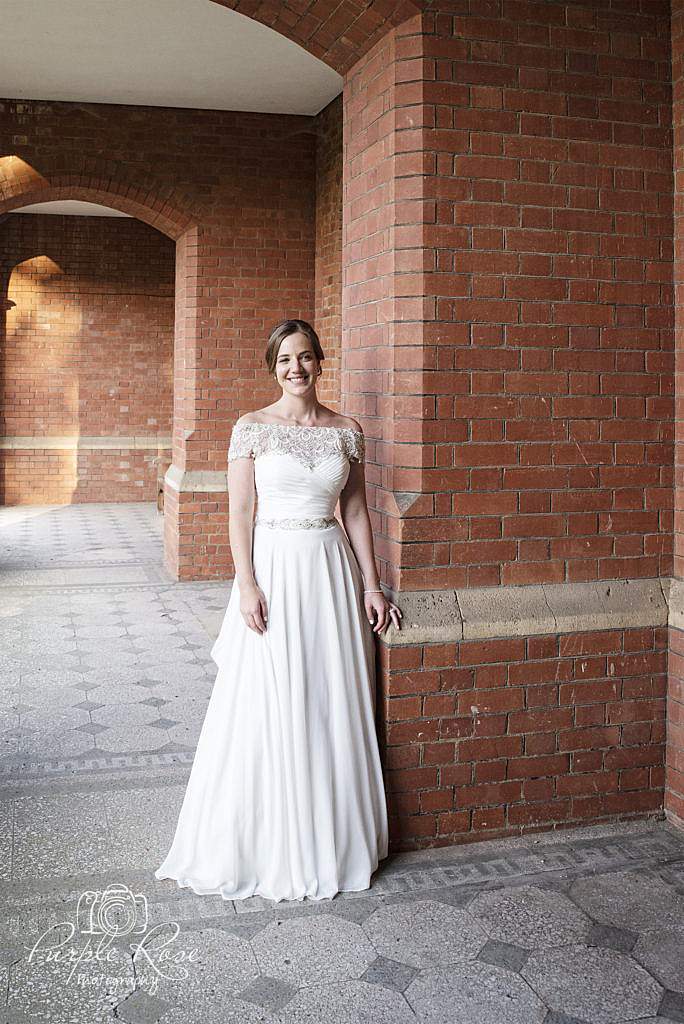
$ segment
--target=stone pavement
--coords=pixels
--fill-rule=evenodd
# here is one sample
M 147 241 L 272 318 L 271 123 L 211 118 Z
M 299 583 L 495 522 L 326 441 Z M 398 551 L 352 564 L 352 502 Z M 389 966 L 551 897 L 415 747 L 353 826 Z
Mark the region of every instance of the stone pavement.
M 230 594 L 228 583 L 175 583 L 161 565 L 162 518 L 152 503 L 2 507 L 0 523 L 0 1022 L 179 1024 L 194 1022 L 305 1024 L 335 1020 L 347 1024 L 551 1024 L 684 1021 L 684 835 L 663 822 L 641 821 L 396 855 L 383 863 L 364 893 L 339 894 L 331 901 L 274 904 L 260 897 L 228 903 L 219 896 L 200 896 L 152 875 L 170 845 L 194 749 L 216 672 L 208 653 Z

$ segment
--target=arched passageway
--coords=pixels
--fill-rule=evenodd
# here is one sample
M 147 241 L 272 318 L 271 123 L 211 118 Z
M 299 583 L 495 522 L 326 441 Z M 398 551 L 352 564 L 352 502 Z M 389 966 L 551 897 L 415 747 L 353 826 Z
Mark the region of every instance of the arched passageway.
M 170 463 L 173 404 L 175 243 L 135 218 L 111 215 L 96 205 L 84 216 L 47 214 L 41 204 L 30 212 L 8 214 L 0 230 L 0 307 L 6 306 L 5 322 L 0 325 L 0 404 L 3 426 L 0 442 L 0 501 L 1 505 L 157 501 L 158 485 Z
M 81 372 L 71 373 L 66 389 L 55 392 L 55 380 L 50 381 L 52 410 L 48 406 L 40 413 L 35 400 L 32 404 L 32 418 L 37 430 L 20 432 L 11 448 L 14 479 L 10 487 L 22 489 L 20 500 L 37 500 L 40 493 L 20 476 L 30 469 L 32 455 L 22 449 L 21 438 L 28 434 L 35 453 L 41 431 L 51 440 L 53 456 L 40 449 L 42 461 L 55 459 L 54 451 L 61 451 L 60 465 L 52 467 L 61 483 L 42 499 L 53 501 L 69 492 L 69 500 L 133 500 L 136 482 L 132 480 L 133 494 L 118 488 L 118 497 L 113 499 L 106 485 L 108 475 L 115 487 L 120 480 L 106 455 L 98 460 L 93 454 L 83 483 L 79 482 L 77 441 L 63 449 L 53 449 L 57 422 L 49 422 L 56 415 L 61 426 L 57 433 L 73 438 L 85 434 L 94 438 L 88 451 L 114 451 L 130 469 L 130 457 L 140 462 L 138 486 L 147 487 L 147 500 L 157 500 L 157 474 L 162 479 L 173 458 L 172 436 L 183 437 L 186 429 L 173 430 L 173 410 L 179 407 L 192 414 L 192 404 L 184 393 L 184 378 L 177 380 L 177 369 L 191 363 L 196 342 L 196 287 L 198 275 L 198 232 L 189 213 L 176 207 L 174 194 L 155 183 L 146 190 L 134 187 L 126 179 L 98 178 L 92 166 L 84 173 L 40 172 L 18 156 L 0 158 L 1 193 L 0 216 L 4 222 L 4 240 L 15 258 L 7 259 L 2 269 L 3 301 L 2 339 L 6 340 L 8 329 L 29 345 L 37 330 L 35 326 L 37 287 L 54 291 L 67 271 L 45 251 L 50 218 L 43 218 L 42 239 L 28 238 L 15 217 L 16 231 L 10 232 L 7 223 L 12 211 L 31 205 L 73 199 L 106 206 L 137 219 L 125 222 L 127 231 L 119 230 L 122 263 L 126 258 L 125 245 L 136 244 L 139 257 L 148 257 L 147 275 L 156 258 L 162 281 L 157 284 L 171 304 L 170 310 L 159 291 L 140 306 L 139 315 L 157 338 L 153 381 L 148 381 L 147 396 L 140 394 L 132 420 L 127 417 L 131 410 L 131 381 L 123 382 L 125 400 L 118 403 L 119 415 L 114 415 L 115 397 L 123 384 L 111 380 L 108 394 L 99 394 L 100 408 L 82 406 L 76 393 L 82 383 Z M 172 496 L 167 505 L 164 524 L 166 566 L 174 573 L 178 570 L 174 561 L 178 546 L 177 505 Z M 91 320 L 99 318 L 105 346 L 107 326 L 112 327 L 122 312 L 107 314 L 102 297 L 90 303 Z M 164 431 L 142 429 L 143 402 L 147 401 L 157 408 L 166 425 Z M 82 276 L 85 254 L 78 238 L 72 238 L 72 245 L 67 247 L 76 273 Z M 85 290 L 97 293 L 96 275 L 110 276 L 115 260 L 110 250 L 108 264 L 93 270 Z M 116 434 L 126 434 L 132 447 L 126 450 L 113 448 Z M 173 243 L 175 252 L 169 265 L 169 251 L 155 237 L 159 231 Z M 23 291 L 25 308 L 19 311 L 10 291 Z M 99 499 L 89 476 L 104 478 Z M 150 333 L 146 351 L 138 361 L 139 372 L 150 354 Z M 57 313 L 54 295 L 48 297 L 52 316 Z M 71 323 L 78 339 L 82 324 Z M 82 316 L 72 306 L 67 316 Z M 134 357 L 135 342 L 130 340 L 129 354 Z M 168 379 L 169 394 L 165 396 L 163 380 Z M 182 461 L 183 451 L 176 452 L 176 464 Z M 19 452 L 23 452 L 25 465 L 19 465 Z M 112 427 L 112 436 L 106 435 L 108 421 Z M 9 483 L 4 480 L 3 491 L 7 495 Z M 49 374 L 48 365 L 36 369 Z M 14 250 L 9 235 L 16 235 Z M 40 399 L 40 384 L 33 392 Z M 90 399 L 97 404 L 97 396 L 91 393 Z M 9 383 L 3 373 L 3 388 Z M 109 379 L 111 363 L 104 376 Z M 92 322 L 89 329 L 99 329 Z M 149 227 L 157 229 L 148 235 Z M 6 455 L 5 472 L 9 469 Z M 69 294 L 73 297 L 73 281 Z

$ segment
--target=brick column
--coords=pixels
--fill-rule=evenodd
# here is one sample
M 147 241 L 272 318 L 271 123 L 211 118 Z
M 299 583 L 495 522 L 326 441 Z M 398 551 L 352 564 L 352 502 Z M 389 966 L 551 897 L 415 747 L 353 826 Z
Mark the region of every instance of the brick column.
M 672 52 L 674 194 L 674 266 L 675 300 L 675 511 L 673 589 L 677 602 L 672 604 L 669 635 L 665 809 L 669 816 L 684 825 L 684 617 L 681 613 L 684 587 L 680 582 L 684 576 L 684 521 L 682 517 L 684 505 L 684 439 L 682 435 L 682 403 L 684 399 L 684 310 L 682 302 L 684 283 L 684 206 L 682 200 L 684 189 L 684 0 L 673 0 L 671 12 Z
M 661 813 L 663 804 L 669 575 L 672 569 L 672 402 L 671 177 L 668 11 L 665 5 L 622 4 L 619 10 L 594 3 L 506 4 L 467 2 L 434 6 L 393 29 L 349 71 L 345 83 L 344 173 L 343 408 L 361 420 L 369 438 L 368 492 L 383 580 L 404 610 L 404 629 L 382 641 L 380 722 L 394 846 L 444 845 L 482 834 L 492 836 L 622 816 Z M 670 789 L 680 732 L 670 687 Z
M 431 358 L 426 343 L 431 336 L 429 321 L 434 319 L 434 298 L 429 293 L 428 271 L 435 255 L 428 250 L 431 201 L 423 196 L 432 188 L 421 175 L 435 173 L 435 157 L 426 148 L 423 134 L 425 58 L 421 16 L 417 16 L 389 32 L 346 76 L 344 93 L 343 316 L 342 399 L 344 411 L 361 419 L 368 439 L 367 491 L 383 579 L 394 590 L 406 585 L 406 541 L 412 539 L 412 516 L 432 517 L 436 511 L 432 494 L 421 494 L 428 487 L 425 439 L 434 437 L 435 397 L 426 394 L 425 365 Z M 438 429 L 447 437 L 454 425 L 442 423 Z

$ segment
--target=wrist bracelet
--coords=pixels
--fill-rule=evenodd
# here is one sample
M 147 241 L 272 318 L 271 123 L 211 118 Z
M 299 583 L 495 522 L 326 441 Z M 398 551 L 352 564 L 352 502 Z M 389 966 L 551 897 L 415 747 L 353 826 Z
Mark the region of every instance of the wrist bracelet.
M 364 594 L 373 593 L 381 593 L 379 594 L 385 593 L 381 590 L 364 590 Z

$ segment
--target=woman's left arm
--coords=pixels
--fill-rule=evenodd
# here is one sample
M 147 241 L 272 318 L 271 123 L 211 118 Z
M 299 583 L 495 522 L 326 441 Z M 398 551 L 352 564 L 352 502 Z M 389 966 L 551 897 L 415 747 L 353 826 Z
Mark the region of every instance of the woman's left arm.
M 372 532 L 366 499 L 364 466 L 362 462 L 351 462 L 349 476 L 339 499 L 341 519 L 363 576 L 364 584 L 364 604 L 368 618 L 376 634 L 387 629 L 391 621 L 399 629 L 402 614 L 399 608 L 387 599 L 381 590 L 375 559 Z

